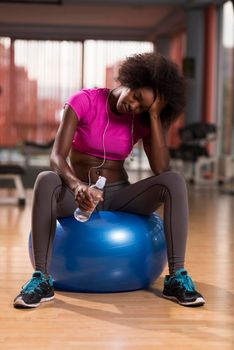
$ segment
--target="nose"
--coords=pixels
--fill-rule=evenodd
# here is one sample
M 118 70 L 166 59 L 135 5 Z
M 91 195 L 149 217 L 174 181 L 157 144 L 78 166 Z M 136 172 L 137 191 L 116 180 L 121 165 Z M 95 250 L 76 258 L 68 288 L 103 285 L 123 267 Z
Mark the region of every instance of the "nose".
M 140 105 L 138 101 L 132 101 L 130 104 L 131 112 L 135 112 L 136 113 L 139 109 Z

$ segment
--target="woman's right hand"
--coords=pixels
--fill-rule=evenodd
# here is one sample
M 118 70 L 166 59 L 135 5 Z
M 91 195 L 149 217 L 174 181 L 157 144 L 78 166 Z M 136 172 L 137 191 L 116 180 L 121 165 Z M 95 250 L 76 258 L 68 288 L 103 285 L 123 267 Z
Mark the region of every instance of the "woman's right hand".
M 78 184 L 74 190 L 75 200 L 77 204 L 77 208 L 78 207 L 83 210 L 87 211 L 92 210 L 95 204 L 94 203 L 93 197 L 91 194 L 89 190 L 89 186 L 88 186 L 84 184 Z

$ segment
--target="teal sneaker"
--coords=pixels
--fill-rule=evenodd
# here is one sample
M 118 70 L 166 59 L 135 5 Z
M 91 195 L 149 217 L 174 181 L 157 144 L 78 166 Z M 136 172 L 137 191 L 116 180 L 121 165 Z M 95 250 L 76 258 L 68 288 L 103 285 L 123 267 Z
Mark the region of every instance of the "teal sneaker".
M 182 269 L 177 270 L 175 275 L 171 276 L 169 275 L 165 276 L 164 283 L 163 297 L 173 300 L 184 306 L 201 306 L 205 304 L 205 300 L 201 294 L 196 291 L 195 286 L 191 278 L 187 273 L 187 271 L 182 268 Z
M 19 295 L 15 298 L 13 303 L 14 307 L 19 308 L 34 308 L 39 306 L 42 302 L 51 301 L 54 297 L 54 291 L 52 277 L 50 276 L 46 277 L 43 273 L 39 271 L 35 271 L 33 274 L 31 279 L 23 286 Z

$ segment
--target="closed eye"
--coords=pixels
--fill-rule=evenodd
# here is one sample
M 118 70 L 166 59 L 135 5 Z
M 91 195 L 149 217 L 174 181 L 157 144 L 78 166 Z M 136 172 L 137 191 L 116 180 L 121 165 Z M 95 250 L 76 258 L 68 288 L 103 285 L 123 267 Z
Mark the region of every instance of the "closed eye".
M 150 106 L 148 107 L 149 106 L 144 106 L 140 104 L 140 107 L 139 107 L 142 112 L 147 111 L 149 110 Z M 141 103 L 142 101 L 142 97 L 135 94 L 133 96 L 134 99 Z
M 135 100 L 140 101 L 140 97 L 135 94 L 134 93 L 133 97 Z

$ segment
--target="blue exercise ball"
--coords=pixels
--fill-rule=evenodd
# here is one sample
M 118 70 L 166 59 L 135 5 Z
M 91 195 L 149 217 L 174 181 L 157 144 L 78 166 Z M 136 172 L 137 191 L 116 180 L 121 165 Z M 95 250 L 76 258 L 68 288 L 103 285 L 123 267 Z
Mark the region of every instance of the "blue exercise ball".
M 167 261 L 166 250 L 162 219 L 155 213 L 149 216 L 145 216 L 122 212 L 100 211 L 93 213 L 90 219 L 84 223 L 78 222 L 73 216 L 58 219 L 53 247 L 52 257 L 49 272 L 53 276 L 55 288 L 59 290 L 77 292 L 113 292 L 128 291 L 147 288 L 151 284 L 160 276 Z M 32 241 L 30 233 L 29 246 L 30 259 L 33 265 Z

